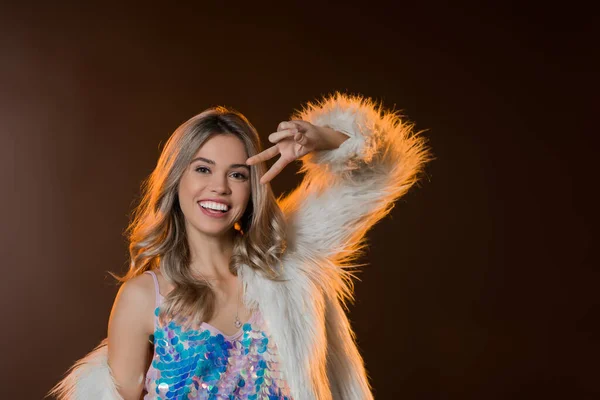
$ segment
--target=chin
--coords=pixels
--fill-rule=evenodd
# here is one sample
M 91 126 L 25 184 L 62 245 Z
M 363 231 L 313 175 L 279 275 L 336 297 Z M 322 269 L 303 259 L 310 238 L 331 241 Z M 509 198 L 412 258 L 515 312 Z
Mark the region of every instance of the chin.
M 216 237 L 224 236 L 228 234 L 234 230 L 234 224 L 230 224 L 224 225 L 218 224 L 221 226 L 209 226 L 212 224 L 201 223 L 194 226 L 194 229 L 203 235 L 207 236 Z

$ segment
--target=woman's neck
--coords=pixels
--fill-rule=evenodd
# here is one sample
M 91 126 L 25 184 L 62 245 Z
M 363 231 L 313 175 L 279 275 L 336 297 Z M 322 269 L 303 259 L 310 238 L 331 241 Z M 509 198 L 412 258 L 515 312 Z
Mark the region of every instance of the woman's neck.
M 190 250 L 191 262 L 190 266 L 191 270 L 198 273 L 203 277 L 209 280 L 228 278 L 232 275 L 229 269 L 230 260 L 233 253 L 233 231 L 232 233 L 221 236 L 207 236 L 199 234 L 188 235 L 188 241 Z

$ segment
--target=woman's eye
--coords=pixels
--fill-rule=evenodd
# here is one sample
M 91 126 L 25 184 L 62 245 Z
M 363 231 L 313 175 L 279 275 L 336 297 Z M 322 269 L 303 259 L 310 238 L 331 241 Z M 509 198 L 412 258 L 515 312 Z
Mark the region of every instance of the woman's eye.
M 196 168 L 195 171 L 198 172 L 203 173 L 207 173 L 211 171 L 206 167 L 202 166 L 200 166 Z
M 237 179 L 247 179 L 247 177 L 243 174 L 239 172 L 234 172 L 230 175 L 234 178 Z

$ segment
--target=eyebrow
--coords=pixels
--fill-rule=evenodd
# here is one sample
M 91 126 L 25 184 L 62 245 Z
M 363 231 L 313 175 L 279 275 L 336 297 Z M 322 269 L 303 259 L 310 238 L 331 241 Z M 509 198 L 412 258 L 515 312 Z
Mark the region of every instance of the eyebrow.
M 202 161 L 209 164 L 214 165 L 216 165 L 215 161 L 202 157 L 198 157 L 194 159 L 189 163 L 191 164 L 197 161 Z M 230 168 L 245 168 L 249 171 L 250 171 L 250 167 L 248 165 L 244 164 L 232 164 L 231 163 Z

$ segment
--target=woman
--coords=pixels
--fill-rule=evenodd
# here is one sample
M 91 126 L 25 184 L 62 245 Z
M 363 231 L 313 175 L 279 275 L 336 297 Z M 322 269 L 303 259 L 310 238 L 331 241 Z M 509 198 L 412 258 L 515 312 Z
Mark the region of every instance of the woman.
M 337 94 L 317 104 L 310 104 L 268 137 L 274 146 L 260 153 L 257 132 L 242 115 L 222 108 L 210 109 L 185 122 L 169 139 L 149 180 L 130 229 L 131 266 L 112 308 L 107 340 L 77 364 L 53 392 L 61 398 L 76 399 L 182 399 L 226 398 L 259 399 L 372 399 L 364 365 L 343 307 L 352 299 L 351 263 L 365 234 L 415 182 L 429 156 L 423 138 L 412 132 L 412 126 L 364 98 Z M 305 179 L 289 196 L 277 203 L 267 183 L 289 163 L 301 157 Z M 279 154 L 279 158 L 265 174 L 264 162 Z

